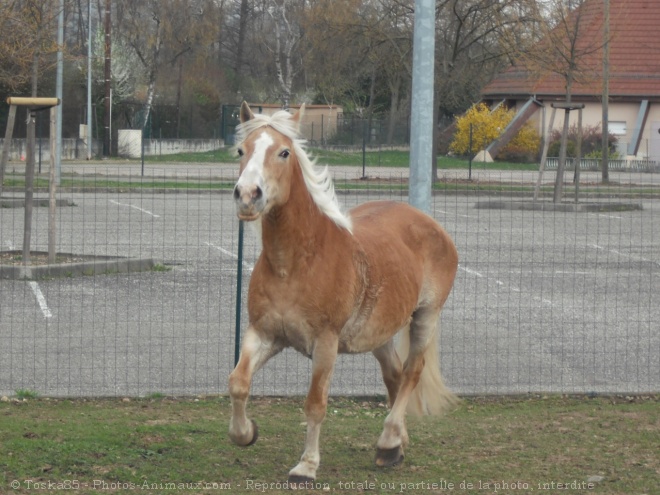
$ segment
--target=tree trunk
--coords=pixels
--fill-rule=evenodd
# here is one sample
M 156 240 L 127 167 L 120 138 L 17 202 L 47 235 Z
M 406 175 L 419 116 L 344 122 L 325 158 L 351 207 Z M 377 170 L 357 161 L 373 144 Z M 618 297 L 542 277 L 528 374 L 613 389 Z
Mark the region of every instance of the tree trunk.
M 5 132 L 5 136 L 2 153 L 0 160 L 0 198 L 2 195 L 2 191 L 4 179 L 6 165 L 11 144 L 17 107 L 14 105 L 10 105 L 9 114 L 7 122 L 7 127 Z
M 560 145 L 560 153 L 553 197 L 553 202 L 556 203 L 561 201 L 563 185 L 563 181 L 565 166 L 567 155 L 567 145 L 569 126 L 569 120 L 570 110 L 565 109 L 563 127 Z
M 286 1 L 277 6 L 276 14 L 270 13 L 275 25 L 275 40 L 276 44 L 274 52 L 275 56 L 276 74 L 282 90 L 281 100 L 283 109 L 288 109 L 290 104 L 294 74 L 292 59 L 294 49 L 299 37 L 294 31 L 286 16 Z
M 610 9 L 609 0 L 605 0 L 604 11 L 605 9 L 604 32 L 603 61 L 603 83 L 602 106 L 602 161 L 601 165 L 602 181 L 606 185 L 609 181 L 609 138 L 609 70 L 609 37 Z
M 390 106 L 390 110 L 388 126 L 387 140 L 387 144 L 391 146 L 393 139 L 398 111 L 400 96 L 400 90 L 402 82 L 402 77 L 398 74 L 390 84 L 391 97 Z
M 27 140 L 26 147 L 25 191 L 24 231 L 23 242 L 23 263 L 28 266 L 30 262 L 30 254 L 31 234 L 33 210 L 33 187 L 35 167 L 35 136 L 36 132 L 35 117 L 35 113 L 28 108 Z M 39 58 L 38 51 L 33 58 L 32 85 L 32 96 L 36 98 L 38 90 Z
M 144 107 L 144 114 L 141 127 L 143 133 L 149 121 L 150 114 L 153 103 L 155 92 L 155 86 L 157 75 L 162 42 L 162 27 L 159 19 L 155 19 L 157 24 L 156 31 L 156 38 L 153 49 L 151 65 L 149 71 L 147 95 Z
M 55 137 L 57 114 L 57 106 L 50 108 L 50 155 L 49 182 L 49 206 L 48 229 L 48 263 L 52 264 L 56 262 L 56 194 L 57 186 L 55 165 L 56 157 L 56 141 Z
M 541 159 L 539 169 L 539 173 L 535 187 L 534 191 L 533 200 L 537 201 L 539 194 L 543 176 L 547 160 L 547 156 L 550 142 L 550 137 L 554 124 L 555 117 L 556 113 L 556 108 L 552 108 L 551 116 L 547 128 L 547 130 L 544 137 L 544 141 Z
M 235 71 L 234 92 L 240 92 L 242 88 L 243 68 L 243 59 L 245 40 L 245 35 L 247 27 L 248 7 L 248 0 L 241 0 L 239 23 L 238 42 L 237 46 L 235 66 L 234 69 Z
M 569 127 L 569 122 L 570 110 L 566 108 L 564 118 L 563 127 L 560 145 L 560 153 L 558 166 L 553 197 L 553 204 L 561 201 L 562 194 L 564 173 L 567 154 L 567 146 Z M 573 74 L 569 71 L 566 77 L 566 103 L 571 103 L 572 83 Z
M 183 61 L 181 58 L 179 61 L 179 70 L 177 87 L 176 104 L 176 138 L 180 139 L 181 113 L 181 107 L 182 85 L 182 79 Z
M 370 143 L 371 139 L 371 133 L 373 126 L 373 108 L 375 96 L 376 76 L 376 71 L 375 66 L 372 71 L 371 78 L 370 86 L 369 103 L 367 111 L 368 122 L 367 124 L 368 134 L 365 139 Z

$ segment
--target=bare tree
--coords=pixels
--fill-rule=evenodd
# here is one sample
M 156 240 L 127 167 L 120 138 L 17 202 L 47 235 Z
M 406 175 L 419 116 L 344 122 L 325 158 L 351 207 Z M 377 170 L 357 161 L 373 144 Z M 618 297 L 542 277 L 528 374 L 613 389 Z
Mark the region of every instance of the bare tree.
M 241 87 L 244 67 L 244 57 L 246 41 L 246 32 L 248 28 L 248 24 L 250 12 L 248 0 L 240 0 L 240 4 L 239 21 L 236 52 L 236 59 L 234 63 L 234 68 L 235 76 L 234 87 L 235 91 Z
M 559 162 L 553 198 L 554 203 L 560 201 L 563 185 L 563 177 L 566 164 L 570 106 L 572 102 L 574 84 L 596 81 L 600 73 L 600 66 L 592 64 L 595 59 L 589 56 L 603 48 L 603 38 L 591 38 L 584 35 L 589 23 L 593 22 L 596 12 L 594 2 L 588 4 L 586 0 L 549 0 L 544 5 L 545 11 L 538 10 L 536 14 L 539 28 L 540 41 L 522 55 L 522 59 L 529 70 L 541 77 L 553 74 L 562 78 L 565 86 L 565 98 L 566 106 L 561 137 Z
M 53 0 L 14 0 L 0 4 L 0 84 L 11 89 L 16 90 L 27 85 L 31 85 L 31 92 L 36 95 L 40 76 L 46 71 L 54 66 L 54 59 L 51 55 L 57 51 L 55 33 L 58 11 L 58 4 Z
M 296 0 L 269 0 L 267 13 L 272 21 L 274 42 L 267 41 L 266 46 L 273 55 L 277 79 L 280 88 L 282 105 L 286 110 L 289 106 L 292 94 L 294 78 L 300 71 L 302 67 L 300 54 L 296 52 L 303 34 L 295 12 Z
M 529 41 L 528 33 L 535 20 L 536 0 L 474 0 L 444 0 L 436 3 L 437 55 L 436 86 L 440 100 L 438 103 L 441 115 L 451 117 L 464 111 L 480 98 L 480 90 L 506 63 L 516 57 Z
M 206 0 L 170 0 L 166 2 L 157 0 L 148 0 L 144 2 L 136 2 L 132 0 L 118 0 L 118 10 L 116 24 L 120 35 L 127 44 L 132 47 L 142 66 L 146 88 L 144 99 L 141 128 L 147 125 L 155 97 L 158 78 L 166 66 L 176 66 L 183 63 L 180 58 L 194 50 L 211 44 L 217 28 L 212 25 L 213 15 L 207 15 L 209 10 L 213 8 L 213 2 Z

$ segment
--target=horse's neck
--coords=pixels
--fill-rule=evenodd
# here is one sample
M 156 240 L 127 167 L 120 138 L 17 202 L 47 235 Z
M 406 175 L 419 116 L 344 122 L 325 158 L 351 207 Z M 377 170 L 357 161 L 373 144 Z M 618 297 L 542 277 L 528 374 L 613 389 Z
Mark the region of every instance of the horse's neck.
M 284 205 L 271 210 L 262 221 L 262 254 L 277 275 L 284 276 L 291 273 L 297 265 L 315 255 L 320 247 L 321 241 L 332 229 L 332 220 L 322 213 L 305 190 L 303 195 L 299 190 L 296 194 L 293 190 L 290 200 Z

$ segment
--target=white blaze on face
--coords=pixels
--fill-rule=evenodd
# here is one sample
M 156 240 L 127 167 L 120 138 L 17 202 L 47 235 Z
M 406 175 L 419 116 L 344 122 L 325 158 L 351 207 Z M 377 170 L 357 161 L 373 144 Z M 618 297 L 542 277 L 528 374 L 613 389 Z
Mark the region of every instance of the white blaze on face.
M 270 146 L 274 145 L 274 141 L 265 130 L 258 139 L 256 139 L 254 144 L 255 146 L 254 151 L 248 162 L 237 183 L 238 186 L 243 187 L 248 187 L 256 184 L 263 192 L 264 186 L 263 171 L 266 152 Z

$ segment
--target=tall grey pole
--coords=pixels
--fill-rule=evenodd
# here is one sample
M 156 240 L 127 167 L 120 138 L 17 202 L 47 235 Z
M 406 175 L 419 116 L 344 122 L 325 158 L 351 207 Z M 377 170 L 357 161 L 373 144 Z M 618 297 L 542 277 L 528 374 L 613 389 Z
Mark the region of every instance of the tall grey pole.
M 111 56 L 112 52 L 111 43 L 111 0 L 106 0 L 104 20 L 105 24 L 105 61 L 104 66 L 105 96 L 104 101 L 105 109 L 104 124 L 105 130 L 104 135 L 103 156 L 108 158 L 111 154 L 111 91 L 111 63 L 112 61 Z
M 435 22 L 435 0 L 415 0 L 415 11 L 413 45 L 412 102 L 411 114 L 409 204 L 427 213 L 431 213 L 432 167 L 432 155 L 434 131 L 433 113 L 434 103 Z
M 63 84 L 63 56 L 64 34 L 64 0 L 60 0 L 59 4 L 58 25 L 57 44 L 58 42 L 56 81 L 56 96 L 61 103 L 57 106 L 56 115 L 56 136 L 55 176 L 56 184 L 60 185 L 61 173 L 62 130 Z
M 87 126 L 86 130 L 87 146 L 87 160 L 91 160 L 92 154 L 92 74 L 92 9 L 91 0 L 88 0 L 88 57 L 87 92 Z
M 609 0 L 604 0 L 604 25 L 603 66 L 603 81 L 602 104 L 602 149 L 601 166 L 602 182 L 605 183 L 609 182 L 609 172 L 608 168 L 609 152 L 609 60 L 609 43 L 610 5 Z

